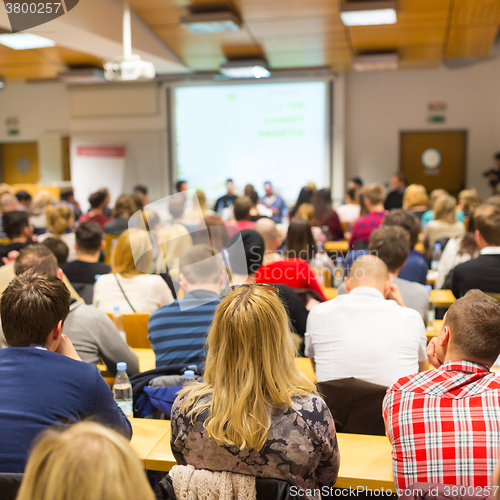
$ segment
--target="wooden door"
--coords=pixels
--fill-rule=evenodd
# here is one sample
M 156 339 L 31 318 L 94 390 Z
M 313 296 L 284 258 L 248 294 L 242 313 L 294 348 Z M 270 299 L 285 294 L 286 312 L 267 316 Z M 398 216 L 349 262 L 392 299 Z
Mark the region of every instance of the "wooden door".
M 28 143 L 10 143 L 1 145 L 2 161 L 2 181 L 8 184 L 36 184 L 39 180 L 38 146 L 37 142 L 32 142 Z
M 440 188 L 445 189 L 454 195 L 464 188 L 466 171 L 466 153 L 467 131 L 443 131 L 433 132 L 401 132 L 400 143 L 400 169 L 405 173 L 409 183 L 422 184 L 430 191 Z

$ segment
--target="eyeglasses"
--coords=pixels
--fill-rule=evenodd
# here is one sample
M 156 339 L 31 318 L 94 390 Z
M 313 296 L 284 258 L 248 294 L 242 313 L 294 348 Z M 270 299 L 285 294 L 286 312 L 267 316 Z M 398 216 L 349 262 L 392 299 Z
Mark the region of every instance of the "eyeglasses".
M 269 284 L 259 283 L 246 283 L 242 284 L 231 285 L 224 289 L 221 295 L 225 297 L 226 296 L 242 287 L 252 288 L 250 287 L 259 287 L 268 291 L 276 296 L 280 295 L 279 294 L 279 288 Z

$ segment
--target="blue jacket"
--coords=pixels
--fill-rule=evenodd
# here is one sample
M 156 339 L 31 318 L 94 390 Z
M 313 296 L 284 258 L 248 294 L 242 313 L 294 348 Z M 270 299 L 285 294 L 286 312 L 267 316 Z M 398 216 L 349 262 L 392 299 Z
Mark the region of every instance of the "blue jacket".
M 107 425 L 129 438 L 132 433 L 131 424 L 115 403 L 112 391 L 95 366 L 37 347 L 9 347 L 0 350 L 0 472 L 24 472 L 27 457 L 34 438 L 43 430 L 54 425 L 73 423 L 89 418 Z

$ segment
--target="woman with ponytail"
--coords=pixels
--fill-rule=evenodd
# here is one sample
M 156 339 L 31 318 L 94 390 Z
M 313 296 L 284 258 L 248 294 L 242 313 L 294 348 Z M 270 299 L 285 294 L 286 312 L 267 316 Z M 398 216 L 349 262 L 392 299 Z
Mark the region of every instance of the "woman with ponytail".
M 74 220 L 74 214 L 71 208 L 62 203 L 54 206 L 50 205 L 46 207 L 46 222 L 47 232 L 39 236 L 38 241 L 41 242 L 50 237 L 60 239 L 67 245 L 69 250 L 68 263 L 77 259 L 75 244 L 75 233 L 73 232 Z

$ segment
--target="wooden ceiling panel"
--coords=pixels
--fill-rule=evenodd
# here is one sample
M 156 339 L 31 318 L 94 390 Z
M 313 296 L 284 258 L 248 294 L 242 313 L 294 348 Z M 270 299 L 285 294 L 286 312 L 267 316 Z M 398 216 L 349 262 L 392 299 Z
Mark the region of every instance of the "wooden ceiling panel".
M 239 11 L 245 20 L 267 20 L 286 17 L 289 18 L 304 18 L 319 17 L 337 15 L 339 11 L 339 3 L 335 1 L 315 0 L 272 0 L 235 0 Z
M 452 58 L 455 57 L 483 57 L 489 55 L 493 44 L 497 35 L 498 27 L 477 26 L 475 27 L 452 27 L 450 30 L 446 54 L 446 57 Z
M 454 0 L 452 17 L 451 22 L 451 27 L 468 27 L 480 25 L 498 25 L 500 22 L 500 2 L 497 0 Z
M 251 20 L 247 21 L 247 25 L 254 36 L 261 37 L 315 35 L 326 33 L 345 33 L 345 28 L 337 14 L 332 16 L 318 17 L 301 19 L 291 18 L 281 18 L 273 20 Z
M 0 74 L 7 79 L 49 79 L 56 78 L 59 73 L 65 71 L 66 67 L 60 64 L 49 62 L 45 62 L 41 63 L 23 64 L 0 65 Z
M 45 61 L 40 50 L 15 50 L 5 46 L 0 45 L 0 75 L 1 73 L 3 65 L 16 65 L 36 64 L 45 62 Z
M 400 47 L 398 51 L 400 57 L 400 61 L 434 61 L 440 63 L 442 58 L 442 53 L 443 49 L 442 44 L 427 44 L 425 45 L 412 45 L 404 46 Z
M 316 36 L 292 36 L 270 37 L 262 37 L 261 40 L 262 45 L 267 52 L 282 51 L 305 50 L 339 49 L 344 50 L 349 50 L 349 45 L 345 33 L 325 33 L 327 34 Z

